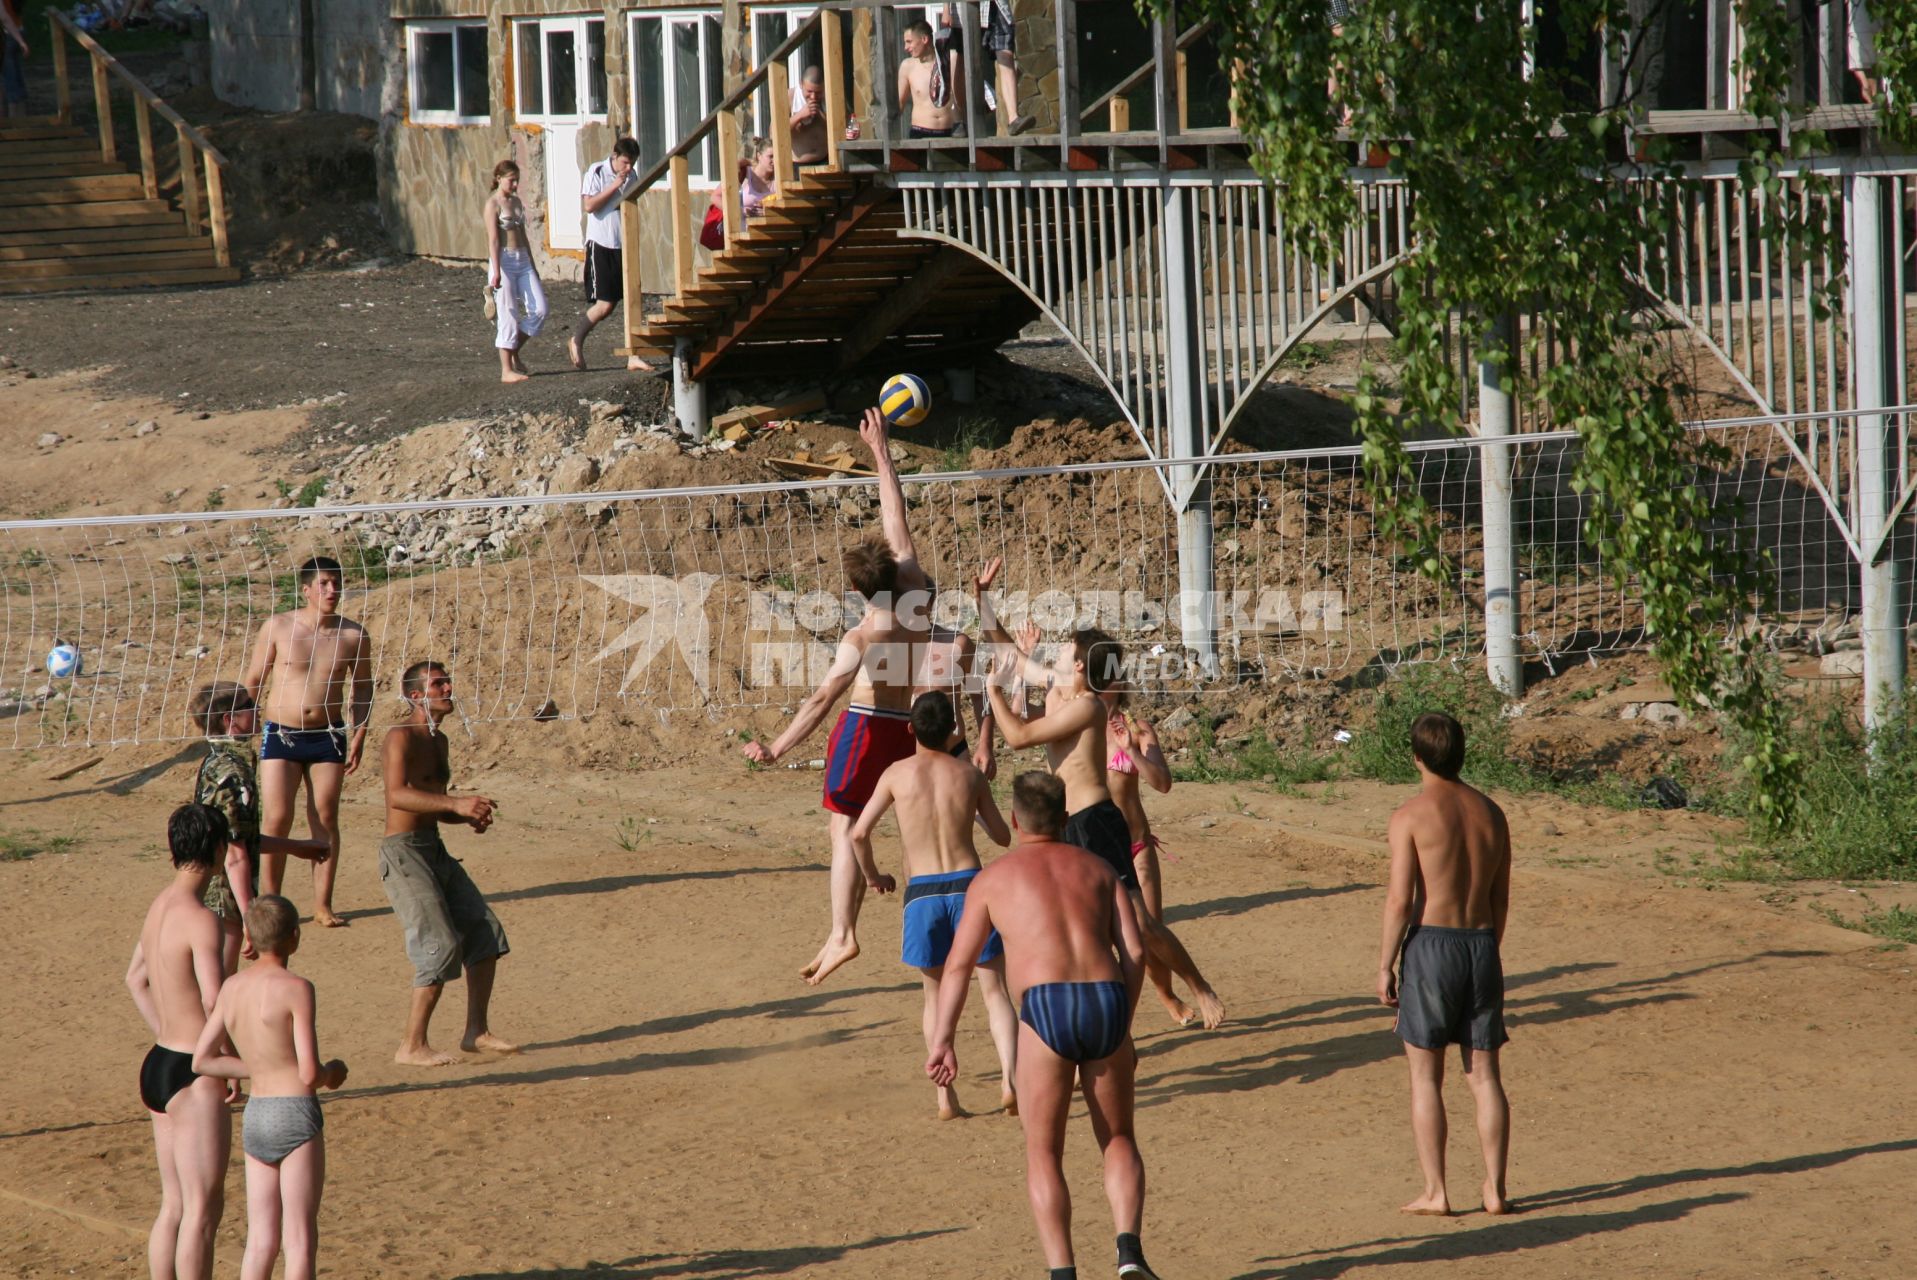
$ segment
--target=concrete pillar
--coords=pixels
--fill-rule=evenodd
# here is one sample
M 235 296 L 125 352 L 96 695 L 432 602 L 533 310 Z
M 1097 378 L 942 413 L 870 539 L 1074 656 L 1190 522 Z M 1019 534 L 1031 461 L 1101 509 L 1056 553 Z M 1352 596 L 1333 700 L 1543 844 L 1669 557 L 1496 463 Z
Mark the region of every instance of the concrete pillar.
M 1889 552 L 1889 539 L 1879 539 L 1898 488 L 1890 473 L 1896 454 L 1889 446 L 1886 415 L 1866 412 L 1854 419 L 1858 480 L 1851 524 L 1867 559 L 1861 567 L 1864 723 L 1870 733 L 1885 725 L 1904 689 L 1906 670 L 1906 637 L 1901 621 L 1897 567 Z M 1900 266 L 1886 248 L 1888 219 L 1897 215 L 1886 209 L 1887 180 L 1861 175 L 1851 177 L 1846 231 L 1851 283 L 1851 361 L 1854 407 L 1860 410 L 1880 409 L 1892 403 L 1892 369 L 1887 359 L 1896 318 L 1890 308 L 1900 304 L 1900 292 L 1891 273 Z
M 689 338 L 681 337 L 676 340 L 673 366 L 674 417 L 678 430 L 693 440 L 702 440 L 709 430 L 709 419 L 705 384 L 692 377 L 693 344 Z
M 1501 379 L 1500 368 L 1508 368 L 1515 362 L 1516 318 L 1508 312 L 1487 324 L 1481 343 L 1478 370 L 1479 435 L 1495 442 L 1480 448 L 1481 521 L 1484 555 L 1484 585 L 1487 673 L 1492 685 L 1507 697 L 1516 698 L 1523 693 L 1522 661 L 1518 649 L 1518 587 L 1513 518 L 1513 446 L 1501 442 L 1513 434 L 1515 414 L 1508 378 Z
M 1167 389 L 1170 451 L 1177 458 L 1196 458 L 1207 453 L 1200 399 L 1204 393 L 1198 327 L 1203 321 L 1199 303 L 1194 231 L 1186 192 L 1167 183 L 1163 187 L 1163 255 L 1166 308 Z M 1178 521 L 1179 611 L 1182 639 L 1189 655 L 1209 677 L 1219 674 L 1215 599 L 1213 593 L 1213 526 L 1208 469 L 1189 465 L 1169 468 Z
M 975 368 L 968 368 L 945 369 L 944 374 L 947 387 L 947 392 L 954 404 L 969 405 L 976 402 L 976 389 L 977 381 Z

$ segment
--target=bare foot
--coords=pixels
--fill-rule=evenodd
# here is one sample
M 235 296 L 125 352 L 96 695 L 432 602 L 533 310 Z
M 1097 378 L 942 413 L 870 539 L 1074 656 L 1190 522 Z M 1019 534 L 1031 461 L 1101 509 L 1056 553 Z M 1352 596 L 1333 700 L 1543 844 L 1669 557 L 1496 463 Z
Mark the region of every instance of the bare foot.
M 1017 1117 L 1019 1113 L 1018 1100 L 1015 1092 L 1009 1090 L 1002 1093 L 1001 1102 L 1003 1113 L 1010 1117 Z
M 349 922 L 344 918 L 334 913 L 330 908 L 315 907 L 313 919 L 315 923 L 321 927 L 330 928 L 346 927 Z
M 1485 1213 L 1495 1216 L 1503 1216 L 1515 1214 L 1521 1210 L 1494 1185 L 1487 1183 L 1483 1189 L 1483 1205 Z
M 461 1048 L 467 1052 L 477 1052 L 481 1051 L 500 1054 L 517 1054 L 520 1050 L 519 1046 L 509 1042 L 489 1032 L 485 1032 L 475 1036 L 469 1036 L 462 1041 Z
M 627 367 L 629 371 L 649 372 L 654 371 L 654 366 L 642 358 L 635 356 L 628 356 Z
M 836 969 L 859 955 L 859 948 L 855 940 L 839 944 L 829 941 L 813 965 L 811 973 L 803 975 L 809 985 L 818 985 Z
M 829 942 L 821 947 L 819 951 L 811 961 L 801 969 L 799 977 L 809 982 L 817 972 L 824 960 L 826 952 L 830 944 Z
M 584 371 L 587 367 L 584 355 L 577 337 L 568 337 L 568 355 L 571 363 L 576 370 Z
M 403 1065 L 434 1067 L 445 1066 L 458 1063 L 462 1060 L 455 1055 L 434 1050 L 429 1046 L 423 1046 L 416 1050 L 410 1050 L 403 1046 L 395 1055 L 394 1062 Z
M 1207 989 L 1194 991 L 1204 1028 L 1211 1031 L 1221 1024 L 1227 1014 L 1225 1008 L 1214 991 Z
M 1402 1206 L 1400 1212 L 1411 1215 L 1428 1216 L 1451 1216 L 1451 1211 L 1447 1198 L 1441 1191 L 1439 1194 L 1422 1196 Z
M 500 381 L 505 384 L 515 384 L 529 380 L 529 375 L 515 369 L 510 371 L 502 372 Z
M 518 353 L 514 353 L 512 357 L 512 365 L 515 370 L 523 374 L 530 375 L 531 371 L 524 361 Z
M 938 1100 L 938 1119 L 943 1122 L 959 1118 L 967 1118 L 969 1114 L 959 1104 L 954 1090 L 949 1087 L 938 1087 L 936 1091 Z
M 1161 1001 L 1164 1005 L 1168 1014 L 1177 1025 L 1186 1028 L 1198 1019 L 1199 1014 L 1183 1001 L 1174 997 L 1167 1002 L 1161 997 Z

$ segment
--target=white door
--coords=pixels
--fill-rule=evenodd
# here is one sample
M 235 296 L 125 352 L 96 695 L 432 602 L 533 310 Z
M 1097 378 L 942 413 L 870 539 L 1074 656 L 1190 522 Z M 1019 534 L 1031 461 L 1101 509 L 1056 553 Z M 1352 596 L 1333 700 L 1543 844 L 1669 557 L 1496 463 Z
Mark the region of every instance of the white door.
M 583 249 L 583 201 L 581 193 L 583 172 L 579 159 L 578 137 L 579 126 L 569 124 L 550 124 L 544 127 L 546 198 L 548 224 L 547 237 L 551 248 L 577 250 Z

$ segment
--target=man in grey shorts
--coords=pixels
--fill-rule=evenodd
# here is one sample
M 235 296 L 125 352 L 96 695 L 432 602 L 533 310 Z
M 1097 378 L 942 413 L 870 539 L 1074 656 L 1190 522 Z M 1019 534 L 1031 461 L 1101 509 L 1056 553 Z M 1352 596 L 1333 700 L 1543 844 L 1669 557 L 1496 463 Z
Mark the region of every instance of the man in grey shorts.
M 1445 1184 L 1446 1119 L 1442 1096 L 1444 1049 L 1450 1042 L 1460 1044 L 1464 1071 L 1473 1094 L 1486 1172 L 1482 1205 L 1491 1215 L 1514 1212 L 1506 1193 L 1509 1109 L 1500 1078 L 1499 1050 L 1506 1041 L 1500 947 L 1508 912 L 1511 855 L 1508 826 L 1499 806 L 1458 778 L 1465 754 L 1464 730 L 1449 714 L 1425 714 L 1413 723 L 1410 746 L 1422 783 L 1419 793 L 1396 810 L 1387 828 L 1391 858 L 1378 977 L 1380 1001 L 1399 1010 L 1396 1031 L 1404 1043 L 1410 1073 L 1413 1131 L 1425 1189 L 1403 1212 L 1447 1216 L 1451 1211 Z
M 406 1034 L 394 1061 L 407 1065 L 438 1066 L 460 1061 L 455 1055 L 434 1051 L 427 1039 L 429 1023 L 445 983 L 465 972 L 467 984 L 467 1020 L 460 1047 L 467 1052 L 515 1053 L 518 1047 L 491 1033 L 488 1014 L 497 958 L 509 952 L 505 932 L 461 864 L 448 853 L 439 835 L 445 820 L 469 825 L 477 835 L 487 831 L 498 811 L 493 801 L 478 795 L 449 796 L 450 768 L 448 743 L 438 725 L 453 710 L 452 682 L 447 668 L 436 661 L 414 663 L 402 676 L 401 695 L 409 705 L 408 718 L 388 731 L 383 750 L 386 808 L 385 836 L 379 850 L 380 879 L 403 929 L 407 953 L 414 966 L 413 995 Z

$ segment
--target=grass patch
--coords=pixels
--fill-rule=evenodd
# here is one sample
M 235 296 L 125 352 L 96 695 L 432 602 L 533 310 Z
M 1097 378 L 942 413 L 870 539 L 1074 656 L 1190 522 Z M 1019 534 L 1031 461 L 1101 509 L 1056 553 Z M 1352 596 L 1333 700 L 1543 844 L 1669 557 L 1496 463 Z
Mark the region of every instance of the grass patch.
M 1322 344 L 1307 342 L 1298 342 L 1278 363 L 1280 368 L 1308 371 L 1328 363 L 1331 357 L 1328 348 Z
M 1917 912 L 1898 906 L 1894 906 L 1888 910 L 1867 912 L 1861 919 L 1861 927 L 1866 931 L 1894 942 L 1906 944 L 1917 944 Z
M 43 853 L 64 854 L 72 852 L 81 843 L 77 837 L 62 835 L 42 838 L 38 832 L 28 831 L 19 833 L 0 832 L 0 861 L 12 862 L 29 860 Z
M 1221 746 L 1209 726 L 1199 726 L 1189 747 L 1189 759 L 1172 765 L 1173 780 L 1197 782 L 1263 782 L 1284 791 L 1303 784 L 1331 781 L 1338 775 L 1337 761 L 1327 754 L 1279 747 L 1261 732 L 1244 741 Z
M 990 418 L 973 416 L 962 420 L 940 456 L 938 470 L 950 472 L 970 469 L 970 457 L 974 449 L 993 449 L 1006 442 L 998 423 Z
M 1798 809 L 1792 827 L 1760 848 L 1786 877 L 1850 880 L 1909 880 L 1917 877 L 1917 701 L 1909 700 L 1893 710 L 1875 736 L 1867 736 L 1849 706 L 1837 703 L 1804 712 L 1797 748 L 1801 757 Z M 1741 805 L 1748 797 L 1742 790 L 1732 797 Z

